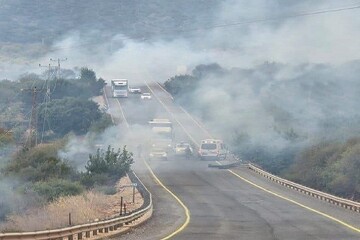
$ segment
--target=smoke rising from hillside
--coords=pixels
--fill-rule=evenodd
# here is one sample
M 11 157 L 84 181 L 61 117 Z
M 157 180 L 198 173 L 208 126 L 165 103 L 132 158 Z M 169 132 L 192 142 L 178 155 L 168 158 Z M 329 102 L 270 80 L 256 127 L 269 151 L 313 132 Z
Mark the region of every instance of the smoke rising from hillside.
M 50 58 L 69 58 L 62 66 L 86 66 L 94 69 L 98 76 L 108 80 L 112 78 L 129 78 L 132 85 L 139 85 L 146 81 L 163 82 L 177 74 L 191 73 L 192 69 L 199 64 L 217 63 L 231 72 L 225 76 L 205 78 L 197 91 L 198 107 L 209 106 L 209 115 L 214 119 L 226 119 L 228 123 L 209 122 L 210 126 L 223 135 L 235 128 L 240 132 L 244 131 L 260 142 L 284 145 L 282 136 L 275 141 L 274 135 L 284 131 L 297 130 L 299 137 L 320 134 L 323 130 L 319 125 L 328 123 L 328 119 L 334 119 L 333 124 L 341 122 L 339 116 L 353 124 L 349 119 L 356 121 L 356 104 L 359 87 L 356 80 L 358 74 L 359 64 L 356 60 L 360 59 L 360 45 L 356 42 L 360 37 L 360 17 L 358 9 L 333 13 L 328 13 L 311 16 L 291 18 L 285 17 L 301 12 L 312 12 L 322 9 L 333 9 L 354 4 L 354 1 L 293 1 L 280 2 L 276 0 L 267 1 L 260 0 L 250 2 L 242 0 L 224 0 L 217 10 L 213 22 L 221 24 L 241 22 L 275 17 L 279 20 L 225 27 L 205 29 L 182 34 L 177 37 L 173 28 L 170 35 L 167 30 L 159 29 L 159 35 L 145 39 L 131 39 L 124 33 L 101 40 L 101 30 L 94 29 L 85 35 L 74 29 L 55 44 L 52 52 L 35 62 L 46 62 Z M 35 71 L 41 71 L 36 66 Z
M 291 138 L 332 138 L 349 136 L 357 133 L 350 130 L 357 124 L 356 104 L 358 100 L 359 86 L 357 79 L 359 72 L 360 46 L 356 40 L 360 38 L 360 19 L 359 10 L 354 10 L 303 17 L 289 18 L 280 16 L 289 16 L 301 12 L 312 12 L 322 9 L 335 9 L 339 7 L 352 5 L 355 1 L 290 1 L 281 4 L 275 0 L 270 1 L 260 0 L 251 2 L 239 0 L 223 1 L 217 15 L 216 23 L 231 23 L 279 16 L 278 20 L 191 32 L 180 37 L 140 39 L 130 40 L 125 34 L 120 34 L 104 43 L 77 48 L 79 44 L 90 42 L 94 39 L 84 39 L 74 32 L 55 45 L 58 50 L 50 56 L 68 57 L 71 64 L 79 66 L 85 65 L 94 69 L 98 75 L 107 79 L 123 77 L 130 79 L 130 83 L 141 84 L 145 81 L 163 82 L 177 74 L 190 73 L 193 68 L 199 64 L 217 63 L 230 71 L 226 75 L 203 78 L 199 88 L 195 90 L 198 103 L 192 103 L 194 108 L 203 108 L 210 112 L 204 115 L 210 115 L 208 125 L 226 139 L 233 130 L 246 134 L 255 142 L 267 145 L 273 145 L 280 148 L 286 146 Z M 348 126 L 341 126 L 344 120 Z M 220 124 L 218 119 L 225 119 Z M 332 128 L 335 132 L 327 133 Z
M 201 79 L 200 87 L 194 90 L 197 102 L 186 102 L 197 115 L 205 116 L 204 121 L 212 132 L 231 143 L 235 133 L 241 136 L 241 141 L 256 145 L 264 145 L 275 150 L 295 145 L 308 144 L 319 139 L 345 139 L 359 134 L 360 127 L 358 105 L 360 93 L 360 18 L 359 9 L 304 17 L 290 18 L 234 26 L 204 29 L 176 35 L 176 29 L 171 29 L 171 35 L 161 28 L 155 37 L 131 39 L 123 32 L 119 32 L 115 37 L 101 38 L 101 31 L 96 28 L 85 35 L 80 33 L 75 27 L 52 46 L 52 52 L 27 64 L 0 64 L 0 79 L 13 78 L 27 72 L 41 72 L 38 63 L 45 65 L 50 58 L 69 58 L 61 64 L 63 68 L 69 68 L 86 66 L 93 69 L 99 77 L 109 80 L 113 78 L 128 78 L 131 85 L 142 85 L 144 81 L 163 82 L 174 75 L 188 73 L 198 65 L 216 62 L 226 70 L 226 75 L 210 75 Z M 297 1 L 259 0 L 254 1 L 236 0 L 226 0 L 216 11 L 216 19 L 212 19 L 214 23 L 223 24 L 290 15 L 301 12 L 311 12 L 322 9 L 329 9 L 352 5 L 356 1 L 344 0 Z M 90 145 L 88 140 L 73 139 L 59 155 L 75 164 L 80 170 L 84 169 L 89 153 L 94 153 L 97 146 L 103 148 L 112 145 L 115 149 L 127 145 L 130 151 L 136 152 L 136 148 L 147 130 L 142 126 L 133 126 L 135 134 L 129 135 L 126 130 L 115 127 L 109 128 L 98 140 L 93 140 L 95 145 Z M 2 182 L 1 189 L 8 193 L 12 183 Z M 12 202 L 11 198 L 5 201 Z

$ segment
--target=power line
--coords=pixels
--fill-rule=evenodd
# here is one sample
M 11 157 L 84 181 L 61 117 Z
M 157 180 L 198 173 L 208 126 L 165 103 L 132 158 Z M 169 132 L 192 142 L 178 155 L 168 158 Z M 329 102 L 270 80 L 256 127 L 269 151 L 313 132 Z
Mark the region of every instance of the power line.
M 358 9 L 360 8 L 360 5 L 355 5 L 357 6 L 353 6 L 340 8 L 333 9 L 319 10 L 312 12 L 308 12 L 296 13 L 291 15 L 287 15 L 275 17 L 270 17 L 266 18 L 249 20 L 240 22 L 229 23 L 216 25 L 206 28 L 205 29 L 211 29 L 229 27 L 235 26 L 244 25 L 255 23 L 268 22 L 281 20 L 285 19 L 302 17 L 316 15 L 324 14 L 328 13 L 332 13 L 351 10 Z M 191 30 L 192 31 L 204 30 L 203 29 L 205 28 L 200 28 Z
M 310 12 L 301 12 L 288 15 L 272 17 L 253 19 L 237 22 L 220 24 L 206 27 L 202 27 L 190 29 L 177 30 L 167 31 L 161 31 L 155 33 L 157 34 L 183 33 L 188 33 L 221 28 L 233 27 L 252 24 L 259 23 L 272 22 L 287 19 L 319 15 L 333 13 L 353 10 L 360 9 L 360 3 L 357 4 L 350 6 L 330 9 L 326 9 L 318 10 Z M 61 50 L 77 48 L 87 46 L 96 45 L 99 43 L 89 42 L 70 47 L 62 47 L 54 48 L 47 52 L 53 52 Z M 123 37 L 118 40 L 142 39 L 142 41 L 146 41 L 151 39 L 151 37 Z
M 60 58 L 54 59 L 50 58 L 50 61 L 56 62 L 58 63 L 57 70 L 57 79 L 60 79 L 61 71 L 61 62 L 66 61 L 67 61 L 67 58 L 61 59 Z

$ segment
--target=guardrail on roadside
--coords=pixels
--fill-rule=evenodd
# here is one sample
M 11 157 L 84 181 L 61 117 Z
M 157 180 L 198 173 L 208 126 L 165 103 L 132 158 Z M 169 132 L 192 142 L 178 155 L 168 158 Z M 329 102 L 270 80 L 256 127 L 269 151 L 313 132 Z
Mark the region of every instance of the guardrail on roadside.
M 313 189 L 293 182 L 279 177 L 269 173 L 249 163 L 248 166 L 249 169 L 275 182 L 287 187 L 308 195 L 319 199 L 328 202 L 342 207 L 356 212 L 360 213 L 360 203 L 346 199 L 342 198 Z
M 46 239 L 66 239 L 70 240 L 74 239 L 74 235 L 78 239 L 88 238 L 99 234 L 106 233 L 117 230 L 119 228 L 127 225 L 143 216 L 146 212 L 152 211 L 153 206 L 152 202 L 152 198 L 151 194 L 143 184 L 140 179 L 136 176 L 134 172 L 129 172 L 128 175 L 132 182 L 137 183 L 137 188 L 139 192 L 142 196 L 144 200 L 142 206 L 135 211 L 129 213 L 124 216 L 114 218 L 91 223 L 73 226 L 59 229 L 39 231 L 30 232 L 14 233 L 0 233 L 0 240 L 7 240 L 20 239 L 24 240 L 37 239 L 41 240 Z

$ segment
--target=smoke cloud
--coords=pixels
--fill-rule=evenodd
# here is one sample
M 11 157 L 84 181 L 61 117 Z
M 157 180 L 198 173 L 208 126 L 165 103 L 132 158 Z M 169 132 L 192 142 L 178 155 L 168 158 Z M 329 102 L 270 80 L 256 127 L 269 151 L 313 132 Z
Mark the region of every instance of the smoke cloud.
M 353 5 L 357 2 L 349 0 L 292 1 L 264 0 L 249 1 L 241 0 L 223 0 L 213 12 L 215 17 L 207 28 L 189 31 L 176 34 L 176 29 L 171 29 L 171 34 L 161 28 L 154 37 L 132 39 L 123 32 L 101 39 L 101 30 L 95 29 L 86 34 L 74 29 L 53 45 L 51 52 L 37 60 L 33 71 L 38 72 L 37 62 L 44 63 L 50 58 L 68 58 L 62 67 L 86 66 L 95 70 L 98 76 L 108 80 L 112 78 L 128 78 L 131 85 L 139 85 L 146 81 L 163 82 L 177 74 L 191 74 L 191 70 L 200 64 L 217 63 L 225 69 L 226 74 L 219 76 L 211 76 L 201 79 L 200 87 L 194 91 L 198 102 L 191 105 L 195 113 L 201 114 L 207 110 L 205 121 L 211 129 L 224 138 L 231 139 L 231 133 L 235 130 L 248 136 L 253 142 L 284 148 L 294 140 L 343 137 L 358 134 L 354 130 L 358 120 L 357 104 L 360 92 L 358 83 L 360 51 L 360 17 L 358 9 L 300 17 L 287 17 L 299 13 L 308 13 L 326 9 L 334 9 Z M 69 159 L 76 151 L 85 152 L 92 148 L 86 143 L 72 142 L 64 153 Z M 108 129 L 101 141 L 105 146 L 109 142 L 121 142 L 125 135 L 114 135 L 113 129 Z M 223 27 L 210 27 L 214 25 L 239 23 L 270 18 L 277 18 L 273 20 Z M 85 166 L 82 161 L 78 166 Z

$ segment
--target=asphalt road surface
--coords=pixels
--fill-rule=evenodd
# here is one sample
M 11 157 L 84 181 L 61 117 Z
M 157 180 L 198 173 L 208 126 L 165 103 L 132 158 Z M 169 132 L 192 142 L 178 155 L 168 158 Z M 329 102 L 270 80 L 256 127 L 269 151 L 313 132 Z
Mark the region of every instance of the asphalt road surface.
M 209 168 L 207 164 L 215 162 L 202 161 L 196 158 L 171 157 L 167 160 L 152 160 L 148 162 L 156 175 L 170 190 L 180 198 L 190 211 L 190 224 L 172 239 L 310 239 L 360 239 L 360 214 L 347 210 L 283 187 L 268 180 L 250 171 L 244 166 L 239 166 L 231 171 Z M 149 84 L 150 90 L 143 86 L 142 91 L 150 91 L 153 95 L 153 100 L 141 100 L 139 95 L 131 95 L 126 99 L 116 99 L 108 98 L 111 112 L 125 123 L 124 117 L 130 128 L 140 125 L 147 126 L 147 121 L 153 118 L 169 118 L 174 122 L 176 141 L 186 140 L 198 143 L 203 139 L 211 137 L 211 133 L 173 102 L 170 96 L 157 84 Z M 168 235 L 175 231 L 185 219 L 183 208 L 150 177 L 142 160 L 138 159 L 135 165 L 135 170 L 154 195 L 154 218 L 143 226 L 127 235 L 125 239 L 159 239 Z M 250 184 L 242 179 L 252 182 Z M 226 161 L 234 161 L 230 158 Z

